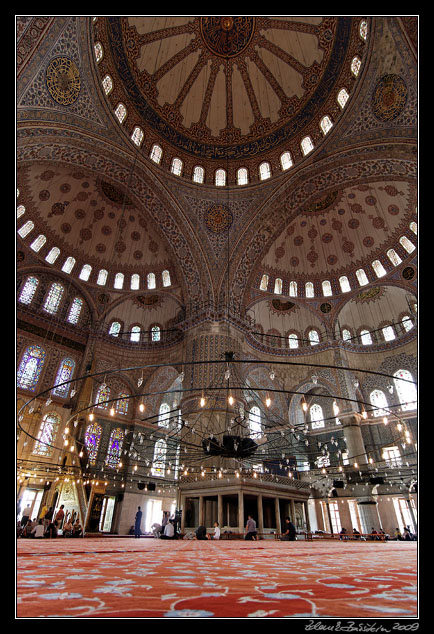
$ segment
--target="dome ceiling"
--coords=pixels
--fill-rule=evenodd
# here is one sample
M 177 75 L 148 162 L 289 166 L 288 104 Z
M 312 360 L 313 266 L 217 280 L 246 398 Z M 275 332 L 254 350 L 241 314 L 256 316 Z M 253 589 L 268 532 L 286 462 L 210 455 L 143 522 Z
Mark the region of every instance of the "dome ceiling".
M 103 54 L 98 68 L 102 78 L 108 73 L 113 78 L 114 88 L 109 100 L 114 107 L 119 100 L 125 104 L 130 118 L 130 126 L 139 124 L 145 131 L 145 137 L 167 143 L 183 158 L 189 156 L 192 160 L 244 161 L 291 149 L 287 144 L 292 140 L 300 141 L 302 134 L 309 133 L 316 138 L 320 137 L 319 116 L 327 113 L 335 121 L 341 110 L 337 102 L 337 91 L 344 86 L 350 91 L 356 78 L 350 72 L 351 59 L 356 54 L 361 55 L 366 45 L 359 36 L 358 26 L 360 19 L 341 17 L 232 17 L 142 16 L 98 18 L 94 25 L 93 40 L 102 44 Z M 293 153 L 300 154 L 298 144 Z

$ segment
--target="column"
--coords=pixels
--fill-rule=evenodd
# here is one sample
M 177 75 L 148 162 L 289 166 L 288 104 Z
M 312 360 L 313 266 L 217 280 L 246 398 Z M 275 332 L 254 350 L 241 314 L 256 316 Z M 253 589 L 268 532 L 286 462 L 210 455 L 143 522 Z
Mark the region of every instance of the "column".
M 239 532 L 244 532 L 245 525 L 244 522 L 244 503 L 243 492 L 239 490 L 238 495 L 238 522 Z
M 221 529 L 223 525 L 223 498 L 222 494 L 218 494 L 218 522 Z
M 281 531 L 280 510 L 279 499 L 276 495 L 275 501 L 275 505 L 276 525 L 276 529 L 277 533 L 280 533 Z
M 361 521 L 363 533 L 371 533 L 373 527 L 377 532 L 382 528 L 381 523 L 378 512 L 377 502 L 371 498 L 357 499 L 359 515 Z
M 296 517 L 295 508 L 295 504 L 293 499 L 290 499 L 291 518 L 291 520 L 295 526 L 295 515 Z
M 180 526 L 181 533 L 185 533 L 185 495 L 181 494 L 180 501 L 181 518 L 181 528 Z
M 406 499 L 408 508 L 412 521 L 412 525 L 413 523 L 415 533 L 417 533 L 417 524 L 416 520 L 412 506 L 412 499 L 409 493 L 407 500 Z
M 203 496 L 199 496 L 199 525 L 204 525 L 204 500 Z
M 307 531 L 311 531 L 309 516 L 308 503 L 309 502 L 305 501 L 303 503 L 305 519 L 306 527 Z
M 257 497 L 258 517 L 258 532 L 260 533 L 264 533 L 263 510 L 262 496 L 260 493 Z
M 344 415 L 339 417 L 342 423 L 348 454 L 348 458 L 351 465 L 356 462 L 360 465 L 366 465 L 368 461 L 361 431 L 360 422 L 361 416 L 358 414 L 352 413 L 354 414 Z

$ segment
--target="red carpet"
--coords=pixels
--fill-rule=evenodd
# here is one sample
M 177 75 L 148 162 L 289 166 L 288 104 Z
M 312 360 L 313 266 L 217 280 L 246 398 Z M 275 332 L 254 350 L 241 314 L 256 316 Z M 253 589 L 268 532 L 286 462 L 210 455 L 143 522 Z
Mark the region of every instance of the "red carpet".
M 152 539 L 125 539 L 113 538 L 65 539 L 60 538 L 53 540 L 17 540 L 17 591 L 16 618 L 278 618 L 417 618 L 417 542 L 358 543 L 343 542 L 213 541 L 167 541 Z

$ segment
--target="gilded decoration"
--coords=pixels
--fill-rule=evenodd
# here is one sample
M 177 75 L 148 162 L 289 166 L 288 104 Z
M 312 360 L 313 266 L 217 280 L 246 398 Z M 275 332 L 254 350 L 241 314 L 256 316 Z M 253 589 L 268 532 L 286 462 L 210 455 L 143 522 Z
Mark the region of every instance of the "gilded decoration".
M 67 57 L 60 56 L 52 59 L 47 68 L 46 73 L 46 84 L 52 98 L 59 104 L 65 106 L 73 104 L 77 99 L 80 92 L 81 86 L 80 74 L 78 69 L 73 60 Z
M 381 287 L 372 287 L 357 294 L 354 298 L 356 302 L 367 302 L 376 299 L 380 297 L 385 293 L 385 289 Z
M 413 268 L 409 266 L 407 268 L 406 266 L 402 272 L 402 276 L 404 279 L 409 281 L 413 279 L 415 275 L 415 272 Z
M 377 83 L 372 98 L 372 106 L 373 112 L 377 119 L 385 122 L 395 120 L 403 111 L 407 101 L 408 91 L 407 87 L 403 79 L 399 75 L 393 74 L 386 74 Z
M 255 17 L 206 16 L 200 18 L 200 27 L 203 40 L 211 52 L 222 57 L 235 57 L 242 53 L 248 46 L 253 36 L 255 28 Z
M 205 215 L 205 225 L 212 233 L 222 233 L 228 230 L 232 224 L 233 220 L 232 214 L 228 207 L 221 204 L 217 204 L 211 206 L 207 211 Z

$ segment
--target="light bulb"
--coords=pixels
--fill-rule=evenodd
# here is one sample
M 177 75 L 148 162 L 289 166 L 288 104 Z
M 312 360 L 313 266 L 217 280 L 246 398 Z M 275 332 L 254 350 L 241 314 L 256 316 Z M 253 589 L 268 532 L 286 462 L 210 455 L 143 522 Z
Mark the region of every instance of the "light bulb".
M 94 415 L 95 414 L 91 413 L 89 415 L 89 420 L 92 421 L 93 421 L 94 417 Z
M 362 416 L 365 420 L 367 418 L 367 414 L 366 410 L 363 410 L 362 415 Z
M 229 404 L 232 405 L 233 405 L 234 400 L 231 394 L 228 399 Z
M 305 412 L 307 411 L 308 407 L 306 402 L 303 402 L 302 407 Z
M 110 410 L 110 415 L 113 416 L 114 416 L 115 412 L 114 408 L 112 406 Z
M 270 407 L 271 403 L 271 401 L 270 397 L 267 397 L 266 400 L 266 406 L 269 407 Z
M 385 417 L 383 417 L 383 422 L 386 426 L 388 423 L 388 419 L 385 415 Z
M 143 412 L 145 408 L 145 407 L 143 403 L 140 403 L 139 408 L 140 411 Z
M 201 397 L 200 402 L 200 406 L 203 407 L 205 406 L 205 398 L 203 397 Z

